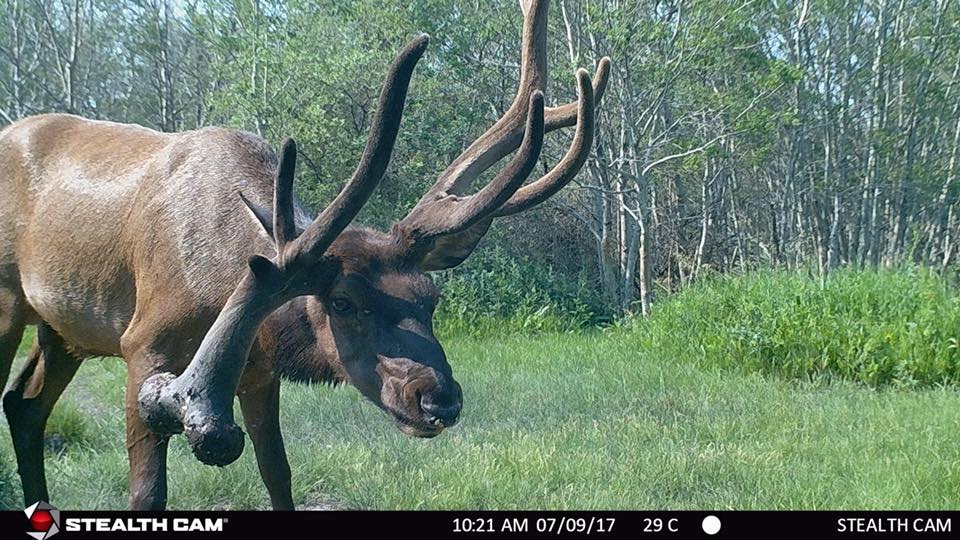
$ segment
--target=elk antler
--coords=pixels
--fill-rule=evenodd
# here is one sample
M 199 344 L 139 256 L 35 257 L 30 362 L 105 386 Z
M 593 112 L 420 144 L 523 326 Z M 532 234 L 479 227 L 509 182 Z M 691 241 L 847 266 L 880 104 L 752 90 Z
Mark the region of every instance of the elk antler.
M 407 216 L 395 225 L 395 229 L 410 240 L 410 256 L 419 259 L 426 270 L 444 268 L 457 264 L 465 258 L 487 230 L 493 218 L 518 213 L 544 201 L 572 180 L 586 162 L 593 140 L 596 106 L 605 91 L 610 69 L 609 58 L 601 59 L 592 83 L 588 73 L 581 69 L 576 72 L 578 101 L 544 110 L 543 133 L 577 124 L 574 140 L 564 158 L 548 173 L 528 186 L 520 187 L 530 171 L 526 170 L 523 178 L 499 185 L 500 176 L 472 197 L 460 198 L 474 180 L 487 169 L 520 146 L 520 151 L 511 166 L 519 160 L 529 158 L 523 153 L 531 134 L 531 118 L 537 114 L 534 96 L 542 94 L 547 78 L 547 14 L 550 0 L 520 0 L 524 16 L 519 83 L 516 96 L 505 114 L 450 164 Z M 496 197 L 484 201 L 484 195 L 501 188 Z M 434 252 L 451 249 L 457 253 L 448 257 Z M 463 237 L 439 238 L 462 233 Z M 527 128 L 522 124 L 526 116 Z
M 576 74 L 578 88 L 577 127 L 573 140 L 565 156 L 552 170 L 535 182 L 520 189 L 502 206 L 493 214 L 497 217 L 515 214 L 539 204 L 557 192 L 574 178 L 586 161 L 593 140 L 595 121 L 595 96 L 588 72 L 580 68 Z M 609 62 L 604 62 L 601 66 L 606 66 Z
M 239 458 L 244 444 L 243 432 L 233 420 L 233 398 L 257 330 L 265 318 L 284 303 L 298 296 L 323 293 L 337 268 L 322 257 L 329 246 L 358 213 L 384 174 L 397 136 L 407 90 L 414 67 L 426 48 L 428 37 L 423 35 L 414 40 L 397 56 L 385 80 L 364 153 L 354 174 L 334 201 L 298 236 L 294 217 L 293 184 L 297 145 L 291 140 L 284 140 L 274 190 L 273 234 L 277 252 L 272 260 L 257 255 L 250 259 L 247 271 L 208 332 L 186 370 L 178 378 L 169 372 L 153 375 L 142 384 L 138 396 L 141 418 L 151 430 L 164 434 L 185 433 L 196 456 L 204 463 L 223 466 Z M 262 223 L 264 212 L 253 210 Z
M 436 192 L 435 199 L 414 208 L 404 221 L 408 233 L 417 240 L 421 241 L 426 239 L 455 233 L 465 230 L 496 210 L 506 202 L 524 182 L 533 169 L 542 149 L 544 120 L 543 93 L 536 91 L 529 95 L 529 104 L 524 138 L 519 151 L 509 165 L 498 174 L 495 179 L 474 195 L 467 197 Z

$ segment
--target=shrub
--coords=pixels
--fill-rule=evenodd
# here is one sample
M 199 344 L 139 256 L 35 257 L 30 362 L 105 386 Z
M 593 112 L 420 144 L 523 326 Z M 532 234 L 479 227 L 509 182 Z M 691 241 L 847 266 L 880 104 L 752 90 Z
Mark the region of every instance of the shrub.
M 495 248 L 478 251 L 466 264 L 451 271 L 439 273 L 436 281 L 444 293 L 436 316 L 437 331 L 446 335 L 485 336 L 510 333 L 566 332 L 598 324 L 608 317 L 598 297 L 582 278 L 574 282 L 557 274 L 552 268 L 532 261 L 508 256 L 503 249 Z
M 707 366 L 732 367 L 798 378 L 844 378 L 875 386 L 953 385 L 960 379 L 960 290 L 932 271 L 914 267 L 868 271 L 844 269 L 833 274 L 823 287 L 815 277 L 801 272 L 762 271 L 745 275 L 712 278 L 693 286 L 655 307 L 652 318 L 631 321 L 635 338 L 658 354 L 693 360 Z

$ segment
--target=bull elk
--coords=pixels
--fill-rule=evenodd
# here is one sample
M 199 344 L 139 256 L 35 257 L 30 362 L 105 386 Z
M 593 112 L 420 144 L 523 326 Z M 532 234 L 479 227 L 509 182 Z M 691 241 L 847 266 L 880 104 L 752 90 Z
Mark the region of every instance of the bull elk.
M 43 460 L 43 433 L 50 411 L 85 357 L 119 355 L 127 362 L 125 409 L 132 509 L 164 509 L 166 502 L 166 455 L 169 436 L 184 431 L 196 456 L 206 464 L 225 465 L 239 457 L 245 436 L 233 420 L 232 399 L 236 395 L 274 509 L 293 509 L 290 474 L 279 425 L 279 380 L 348 382 L 394 419 L 400 430 L 415 437 L 434 437 L 458 421 L 463 397 L 431 324 L 439 293 L 427 273 L 456 266 L 469 256 L 495 219 L 522 212 L 552 196 L 573 178 L 586 161 L 593 139 L 595 106 L 608 82 L 609 59 L 603 58 L 592 81 L 585 69 L 576 71 L 577 102 L 545 108 L 547 0 L 525 0 L 519 89 L 508 111 L 449 165 L 409 214 L 386 232 L 349 226 L 385 172 L 398 131 L 409 81 L 429 39 L 422 35 L 407 45 L 389 68 L 359 167 L 333 202 L 312 221 L 292 193 L 297 146 L 287 139 L 278 157 L 261 137 L 216 127 L 166 135 L 142 127 L 54 114 L 26 118 L 0 132 L 0 384 L 5 383 L 26 324 L 38 326 L 37 338 L 22 369 L 3 398 L 26 502 L 48 499 Z M 544 133 L 577 125 L 568 153 L 546 175 L 524 186 L 540 155 Z M 516 150 L 516 154 L 488 184 L 468 196 L 471 181 Z

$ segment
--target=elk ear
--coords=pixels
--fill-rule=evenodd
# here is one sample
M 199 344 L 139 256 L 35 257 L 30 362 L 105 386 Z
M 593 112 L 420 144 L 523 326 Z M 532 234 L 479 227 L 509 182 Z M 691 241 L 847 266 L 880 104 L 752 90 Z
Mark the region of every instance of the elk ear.
M 248 264 L 256 279 L 264 282 L 269 280 L 279 273 L 279 269 L 275 266 L 273 262 L 266 258 L 260 255 L 254 255 L 248 260 Z
M 492 222 L 492 218 L 486 218 L 463 231 L 458 233 L 441 236 L 436 239 L 432 248 L 424 255 L 420 265 L 424 271 L 437 271 L 456 267 L 469 257 L 488 230 Z
M 272 240 L 274 238 L 273 221 L 272 211 L 265 207 L 248 199 L 241 191 L 237 193 L 244 204 L 251 212 L 261 226 L 266 235 Z

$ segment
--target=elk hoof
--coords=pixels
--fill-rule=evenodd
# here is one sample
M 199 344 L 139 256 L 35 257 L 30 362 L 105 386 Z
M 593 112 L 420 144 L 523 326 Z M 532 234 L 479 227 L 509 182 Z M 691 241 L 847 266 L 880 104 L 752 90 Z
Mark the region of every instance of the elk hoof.
M 188 425 L 185 432 L 194 454 L 201 462 L 208 465 L 225 466 L 233 462 L 239 458 L 244 448 L 244 433 L 238 426 L 231 422 L 226 422 L 216 418 L 208 418 L 198 425 Z

